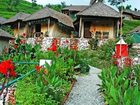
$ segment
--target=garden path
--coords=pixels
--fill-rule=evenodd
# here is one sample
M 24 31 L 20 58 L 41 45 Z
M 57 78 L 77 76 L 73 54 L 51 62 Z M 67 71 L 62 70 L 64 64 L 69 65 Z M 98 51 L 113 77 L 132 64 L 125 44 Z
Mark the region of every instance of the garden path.
M 93 67 L 90 67 L 90 71 L 88 75 L 80 76 L 77 77 L 77 81 L 74 86 L 67 101 L 66 101 L 65 105 L 104 105 L 104 101 L 103 98 L 99 92 L 99 86 L 96 84 L 101 84 L 101 80 L 98 78 L 98 74 L 100 74 L 101 70 Z

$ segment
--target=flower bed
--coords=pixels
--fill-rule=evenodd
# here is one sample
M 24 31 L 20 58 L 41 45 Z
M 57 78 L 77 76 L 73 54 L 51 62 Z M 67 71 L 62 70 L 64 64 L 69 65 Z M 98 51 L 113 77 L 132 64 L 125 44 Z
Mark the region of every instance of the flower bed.
M 16 103 L 12 103 L 12 102 L 9 104 L 23 104 L 30 105 L 34 104 L 41 105 L 39 104 L 54 105 L 58 105 L 64 102 L 64 98 L 71 89 L 71 84 L 72 84 L 71 80 L 74 79 L 74 75 L 75 73 L 74 68 L 75 66 L 80 64 L 85 61 L 80 57 L 80 56 L 79 52 L 75 49 L 61 48 L 59 48 L 56 41 L 53 42 L 47 52 L 43 52 L 41 49 L 40 45 L 36 45 L 32 46 L 33 45 L 26 44 L 26 39 L 24 35 L 22 38 L 17 38 L 15 41 L 11 41 L 11 45 L 9 49 L 5 51 L 3 55 L 1 58 L 2 62 L 6 59 L 10 59 L 15 62 L 23 62 L 21 64 L 17 63 L 15 63 L 14 68 L 14 70 L 17 76 L 21 76 L 16 78 L 19 79 L 23 79 L 17 82 L 16 80 L 15 100 Z M 50 66 L 47 62 L 44 66 L 40 66 L 35 62 L 39 62 L 40 59 L 48 59 L 52 61 Z M 5 72 L 4 74 L 2 70 L 3 69 L 0 69 L 0 74 L 1 72 L 4 79 Z M 88 66 L 84 62 L 84 64 L 83 68 L 85 65 L 86 67 Z M 7 72 L 9 68 L 5 70 L 7 74 Z M 14 78 L 9 79 L 15 81 Z M 12 72 L 12 76 L 16 76 L 14 75 L 13 74 L 13 70 Z

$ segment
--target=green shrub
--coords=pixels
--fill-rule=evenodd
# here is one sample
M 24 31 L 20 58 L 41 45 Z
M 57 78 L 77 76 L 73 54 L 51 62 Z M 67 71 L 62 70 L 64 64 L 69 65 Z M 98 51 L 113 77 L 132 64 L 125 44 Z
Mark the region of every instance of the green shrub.
M 130 68 L 126 68 L 120 71 L 119 69 L 118 71 L 118 68 L 111 66 L 113 67 L 111 67 L 107 69 L 102 70 L 101 75 L 99 75 L 99 77 L 102 81 L 101 90 L 102 91 L 104 95 L 105 103 L 111 105 L 139 105 L 140 103 L 139 96 L 140 98 L 140 93 L 137 83 L 135 83 L 135 77 L 133 77 L 133 73 L 134 74 Z

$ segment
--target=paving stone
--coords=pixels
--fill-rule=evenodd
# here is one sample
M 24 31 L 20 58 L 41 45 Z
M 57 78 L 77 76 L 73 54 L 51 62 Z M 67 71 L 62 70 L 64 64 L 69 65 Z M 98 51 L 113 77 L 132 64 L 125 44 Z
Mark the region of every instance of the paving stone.
M 90 67 L 90 71 L 88 75 L 84 76 L 79 76 L 77 77 L 77 81 L 71 92 L 69 97 L 65 104 L 66 105 L 104 105 L 104 101 L 103 98 L 100 93 L 98 89 L 99 89 L 99 86 L 96 84 L 101 84 L 101 80 L 98 77 L 99 73 L 100 75 L 101 70 L 93 67 Z

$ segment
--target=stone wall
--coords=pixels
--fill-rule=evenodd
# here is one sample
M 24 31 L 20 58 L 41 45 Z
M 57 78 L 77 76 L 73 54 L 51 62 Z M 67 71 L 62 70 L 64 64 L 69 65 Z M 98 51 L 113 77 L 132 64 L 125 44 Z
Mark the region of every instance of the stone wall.
M 59 43 L 58 44 L 59 46 L 63 48 L 66 47 L 70 48 L 70 47 L 74 45 L 77 46 L 78 50 L 82 50 L 90 48 L 89 47 L 88 40 L 90 39 L 82 38 L 58 38 L 46 37 L 42 39 L 41 38 L 39 42 L 38 39 L 34 38 L 28 38 L 27 43 L 30 44 L 35 45 L 33 44 L 40 43 L 42 47 L 43 52 L 44 51 L 46 51 L 48 47 L 49 48 L 51 46 L 53 39 L 57 39 Z

